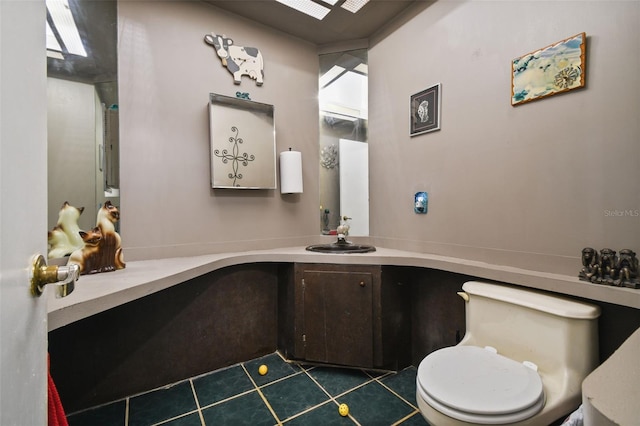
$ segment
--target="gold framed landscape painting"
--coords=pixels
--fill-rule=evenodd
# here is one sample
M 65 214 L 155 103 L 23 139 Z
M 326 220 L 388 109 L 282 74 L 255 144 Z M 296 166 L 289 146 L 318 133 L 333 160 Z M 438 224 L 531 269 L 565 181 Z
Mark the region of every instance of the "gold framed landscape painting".
M 583 32 L 538 50 L 516 58 L 512 62 L 512 80 L 511 103 L 514 106 L 583 87 L 585 86 L 586 42 L 586 34 Z

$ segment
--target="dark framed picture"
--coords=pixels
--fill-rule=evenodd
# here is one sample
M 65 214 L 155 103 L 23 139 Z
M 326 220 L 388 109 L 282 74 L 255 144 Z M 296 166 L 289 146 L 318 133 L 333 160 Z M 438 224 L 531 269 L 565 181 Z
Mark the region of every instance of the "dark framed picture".
M 440 116 L 441 104 L 440 100 L 441 84 L 439 83 L 411 96 L 410 103 L 411 124 L 410 129 L 410 136 L 413 136 L 433 131 L 440 130 Z

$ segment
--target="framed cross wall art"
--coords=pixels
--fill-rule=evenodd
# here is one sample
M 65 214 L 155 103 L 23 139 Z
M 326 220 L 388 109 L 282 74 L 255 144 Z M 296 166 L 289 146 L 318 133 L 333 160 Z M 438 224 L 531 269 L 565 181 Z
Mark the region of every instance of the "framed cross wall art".
M 211 188 L 256 189 L 276 189 L 276 169 L 274 109 L 273 105 L 264 104 L 244 99 L 234 98 L 216 94 L 210 94 L 209 110 L 210 126 L 211 166 Z

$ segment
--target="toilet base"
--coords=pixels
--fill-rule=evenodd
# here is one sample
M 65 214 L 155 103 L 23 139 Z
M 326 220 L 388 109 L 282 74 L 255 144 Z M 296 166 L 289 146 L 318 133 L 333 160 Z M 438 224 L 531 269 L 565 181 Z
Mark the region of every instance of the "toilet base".
M 566 410 L 561 407 L 556 406 L 545 405 L 541 412 L 525 420 L 518 422 L 509 424 L 506 426 L 536 426 L 553 424 L 557 420 L 563 418 L 564 415 L 569 413 L 580 405 L 580 401 L 578 401 L 573 410 L 571 409 Z M 451 418 L 436 410 L 429 405 L 420 397 L 418 392 L 416 396 L 418 407 L 422 415 L 431 426 L 478 426 L 478 423 L 470 423 Z

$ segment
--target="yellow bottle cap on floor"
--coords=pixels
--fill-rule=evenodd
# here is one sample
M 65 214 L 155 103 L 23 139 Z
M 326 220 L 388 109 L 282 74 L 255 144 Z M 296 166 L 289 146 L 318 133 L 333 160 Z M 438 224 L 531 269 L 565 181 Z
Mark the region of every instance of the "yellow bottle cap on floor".
M 268 370 L 267 366 L 263 364 L 262 366 L 261 364 L 258 370 L 258 373 L 263 376 L 267 374 Z

